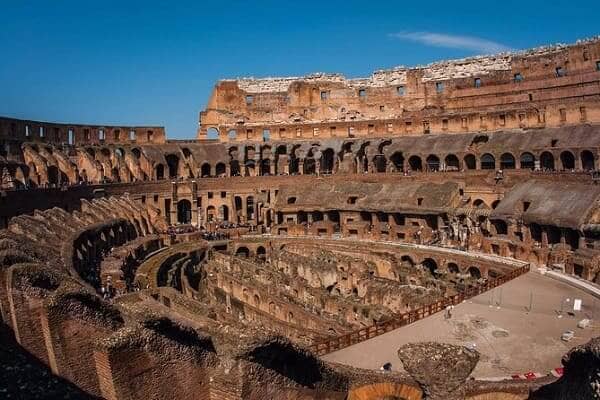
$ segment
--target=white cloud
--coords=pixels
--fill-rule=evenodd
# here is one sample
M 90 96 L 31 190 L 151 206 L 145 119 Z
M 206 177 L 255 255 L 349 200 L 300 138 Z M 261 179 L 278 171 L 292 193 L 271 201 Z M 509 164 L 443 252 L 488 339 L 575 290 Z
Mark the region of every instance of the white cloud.
M 401 32 L 388 35 L 394 38 L 422 43 L 430 46 L 452 48 L 475 51 L 481 53 L 497 53 L 511 50 L 508 46 L 492 41 L 481 38 L 469 36 L 452 35 L 443 33 L 427 32 Z

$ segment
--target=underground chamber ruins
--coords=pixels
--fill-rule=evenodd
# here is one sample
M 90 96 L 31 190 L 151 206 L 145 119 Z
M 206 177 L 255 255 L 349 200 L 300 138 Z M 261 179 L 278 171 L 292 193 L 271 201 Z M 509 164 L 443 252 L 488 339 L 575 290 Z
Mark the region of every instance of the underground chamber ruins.
M 548 270 L 566 282 L 574 282 L 574 297 L 582 285 L 600 289 L 600 39 L 588 39 L 569 45 L 550 46 L 514 53 L 439 62 L 420 67 L 379 70 L 365 78 L 349 79 L 340 74 L 316 74 L 300 77 L 223 80 L 217 83 L 201 113 L 195 140 L 170 140 L 163 127 L 86 125 L 0 118 L 0 314 L 6 341 L 83 397 L 113 399 L 512 399 L 599 399 L 600 342 L 594 338 L 572 348 L 552 348 L 558 360 L 565 353 L 560 377 L 549 375 L 530 380 L 477 376 L 477 366 L 489 358 L 484 349 L 413 337 L 401 346 L 385 336 L 440 317 L 493 293 L 509 293 L 508 286 Z M 329 357 L 375 339 L 394 368 L 366 368 Z

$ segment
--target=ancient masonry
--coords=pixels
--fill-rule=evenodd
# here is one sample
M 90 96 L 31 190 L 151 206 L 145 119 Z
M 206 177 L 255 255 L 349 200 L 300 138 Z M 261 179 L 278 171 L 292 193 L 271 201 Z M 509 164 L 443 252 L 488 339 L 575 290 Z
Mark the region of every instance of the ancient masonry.
M 489 381 L 469 379 L 481 355 L 471 349 L 439 343 L 415 343 L 388 350 L 403 363 L 404 372 L 383 373 L 325 362 L 319 357 L 430 316 L 544 265 L 600 285 L 600 38 L 520 52 L 378 71 L 363 79 L 348 79 L 338 74 L 314 74 L 306 77 L 221 80 L 202 111 L 196 140 L 167 140 L 163 127 L 97 126 L 0 118 L 0 313 L 3 332 L 9 330 L 14 341 L 10 351 L 23 352 L 63 379 L 60 384 L 84 397 L 112 399 L 332 399 L 369 400 L 394 399 L 600 399 L 600 345 L 597 338 L 564 356 L 564 376 L 533 381 Z

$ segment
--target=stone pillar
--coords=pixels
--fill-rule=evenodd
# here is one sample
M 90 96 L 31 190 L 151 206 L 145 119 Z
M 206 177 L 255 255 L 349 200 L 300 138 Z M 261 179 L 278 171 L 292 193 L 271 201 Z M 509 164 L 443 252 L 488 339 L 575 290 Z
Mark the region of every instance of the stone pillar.
M 541 240 L 541 247 L 545 248 L 548 247 L 548 237 L 547 232 L 545 227 L 542 227 Z
M 197 226 L 199 225 L 198 220 L 198 211 L 197 190 L 197 184 L 195 180 L 191 180 L 191 195 L 192 197 L 191 202 L 192 206 L 191 213 L 191 222 L 193 226 Z
M 581 154 L 580 152 L 576 152 L 574 153 L 575 161 L 575 169 L 581 171 L 583 171 L 583 163 L 581 158 Z
M 173 180 L 172 185 L 172 204 L 170 213 L 170 217 L 171 223 L 178 222 L 178 218 L 177 211 L 178 207 L 177 205 L 178 201 L 177 190 L 177 182 Z
M 248 222 L 247 207 L 247 196 L 239 196 L 241 197 L 242 205 L 241 209 L 242 215 L 242 221 L 244 222 Z
M 269 166 L 270 172 L 269 170 L 270 175 L 275 175 L 276 173 L 276 162 L 274 157 L 270 157 L 269 160 Z

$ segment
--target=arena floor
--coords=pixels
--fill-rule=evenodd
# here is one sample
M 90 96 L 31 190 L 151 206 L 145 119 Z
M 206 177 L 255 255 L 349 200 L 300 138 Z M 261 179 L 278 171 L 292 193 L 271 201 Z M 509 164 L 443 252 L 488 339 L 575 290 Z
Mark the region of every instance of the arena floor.
M 394 370 L 403 370 L 397 355 L 397 348 L 406 343 L 421 341 L 438 341 L 475 347 L 481 354 L 481 359 L 473 374 L 477 378 L 497 378 L 530 371 L 544 373 L 561 366 L 561 357 L 573 346 L 585 343 L 595 336 L 600 335 L 600 324 L 596 323 L 586 329 L 577 328 L 577 322 L 584 318 L 600 318 L 600 301 L 577 289 L 535 272 L 531 272 L 491 291 L 483 294 L 455 307 L 452 317 L 448 319 L 440 313 L 415 323 L 323 357 L 325 360 L 370 369 L 379 369 L 385 362 L 391 362 Z M 559 338 L 565 330 L 574 330 L 575 336 L 568 344 Z M 573 312 L 573 299 L 583 300 L 582 312 Z M 563 318 L 558 318 L 562 302 Z M 528 311 L 531 298 L 532 310 Z

